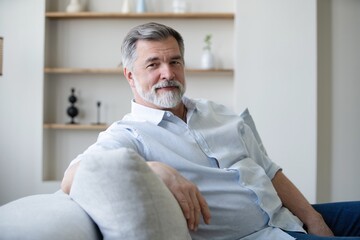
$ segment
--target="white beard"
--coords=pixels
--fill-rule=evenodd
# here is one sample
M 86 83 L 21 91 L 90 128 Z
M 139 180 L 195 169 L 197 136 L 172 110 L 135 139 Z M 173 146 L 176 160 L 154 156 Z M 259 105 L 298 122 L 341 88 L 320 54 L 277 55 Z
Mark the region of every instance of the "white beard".
M 154 85 L 149 92 L 145 92 L 141 87 L 138 81 L 134 78 L 135 87 L 138 93 L 144 100 L 157 106 L 163 108 L 172 108 L 177 106 L 181 101 L 185 91 L 185 86 L 183 85 L 179 82 L 175 80 L 165 80 Z M 168 86 L 174 86 L 178 87 L 179 91 L 168 91 L 164 93 L 160 94 L 157 94 L 156 90 L 163 87 L 167 87 Z

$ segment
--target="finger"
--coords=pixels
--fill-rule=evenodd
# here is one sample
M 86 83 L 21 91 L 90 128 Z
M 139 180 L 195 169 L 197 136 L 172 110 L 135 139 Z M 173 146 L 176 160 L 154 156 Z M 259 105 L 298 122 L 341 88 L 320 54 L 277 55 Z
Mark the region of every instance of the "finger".
M 174 195 L 177 200 L 184 215 L 188 222 L 191 217 L 189 202 L 183 193 L 179 192 Z
M 190 230 L 194 230 L 195 228 L 195 224 L 196 220 L 194 203 L 190 193 L 187 193 L 186 195 L 187 197 L 189 210 L 188 227 Z
M 205 199 L 201 194 L 202 193 L 198 192 L 198 196 L 197 197 L 199 201 L 201 214 L 203 215 L 203 219 L 206 224 L 210 224 L 211 216 L 210 210 L 207 203 Z
M 191 192 L 191 199 L 194 207 L 193 211 L 194 219 L 193 229 L 191 230 L 196 230 L 200 222 L 201 210 L 201 209 L 198 197 L 196 196 L 199 196 L 198 191 L 196 188 L 197 191 L 193 192 Z
M 188 191 L 184 191 L 186 192 L 184 194 L 183 191 L 176 191 L 176 195 L 174 195 L 178 202 L 180 206 L 187 221 L 188 228 L 191 230 L 194 230 L 195 226 L 195 222 L 194 207 L 192 200 Z

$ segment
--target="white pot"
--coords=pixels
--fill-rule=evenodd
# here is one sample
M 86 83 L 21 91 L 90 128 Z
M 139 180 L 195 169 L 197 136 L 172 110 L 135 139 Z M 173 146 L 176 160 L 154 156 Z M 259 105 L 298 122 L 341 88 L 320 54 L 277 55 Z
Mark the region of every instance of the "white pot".
M 66 8 L 66 12 L 81 12 L 83 10 L 83 6 L 80 0 L 70 0 L 70 1 L 67 7 Z
M 205 51 L 204 49 L 201 60 L 201 65 L 202 69 L 211 69 L 215 68 L 215 64 L 214 57 L 211 51 L 207 49 Z
M 187 10 L 187 0 L 173 0 L 172 4 L 173 12 L 176 13 L 185 13 Z
M 124 0 L 123 3 L 121 11 L 123 13 L 127 13 L 131 12 L 131 5 L 130 0 Z

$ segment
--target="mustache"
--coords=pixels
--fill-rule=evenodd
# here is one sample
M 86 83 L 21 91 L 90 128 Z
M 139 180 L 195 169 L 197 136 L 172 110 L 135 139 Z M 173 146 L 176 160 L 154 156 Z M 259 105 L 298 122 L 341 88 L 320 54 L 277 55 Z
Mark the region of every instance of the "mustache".
M 153 90 L 155 90 L 155 91 L 161 88 L 168 87 L 174 87 L 181 88 L 183 87 L 181 83 L 175 80 L 167 80 L 160 82 L 156 84 L 153 86 Z

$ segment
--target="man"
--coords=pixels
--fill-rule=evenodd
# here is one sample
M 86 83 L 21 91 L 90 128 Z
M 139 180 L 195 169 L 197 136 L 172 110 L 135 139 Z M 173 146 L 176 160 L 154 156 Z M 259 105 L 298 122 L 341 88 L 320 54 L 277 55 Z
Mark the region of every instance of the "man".
M 240 239 L 246 236 L 250 239 L 265 239 L 270 234 L 276 239 L 293 239 L 290 235 L 296 236 L 297 239 L 321 239 L 316 236 L 328 236 L 332 240 L 333 233 L 324 220 L 322 215 L 312 207 L 300 192 L 287 178 L 278 166 L 261 151 L 250 128 L 243 122 L 241 118 L 223 106 L 205 100 L 194 100 L 184 97 L 186 85 L 184 73 L 184 44 L 181 35 L 172 28 L 156 23 L 149 23 L 133 28 L 125 38 L 122 47 L 122 56 L 125 76 L 133 92 L 132 112 L 99 135 L 97 142 L 88 149 L 86 153 L 104 151 L 123 147 L 132 149 L 141 155 L 147 162 L 149 166 L 162 180 L 177 200 L 184 214 L 193 239 Z M 65 174 L 62 184 L 63 191 L 69 193 L 75 175 L 83 155 L 79 155 L 71 164 Z M 356 218 L 355 227 L 360 235 L 359 225 L 360 216 Z M 357 212 L 359 212 L 359 203 L 353 203 Z

